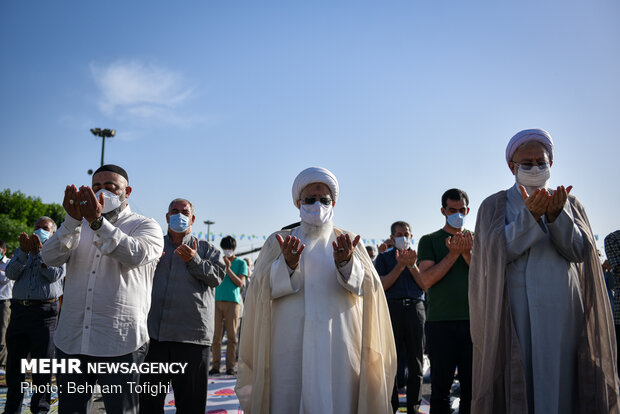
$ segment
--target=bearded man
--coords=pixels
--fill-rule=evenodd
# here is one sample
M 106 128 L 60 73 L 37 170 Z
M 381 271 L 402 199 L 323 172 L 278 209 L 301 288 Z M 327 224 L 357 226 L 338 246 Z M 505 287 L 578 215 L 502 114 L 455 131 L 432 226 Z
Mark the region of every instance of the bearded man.
M 396 369 L 396 353 L 386 300 L 380 279 L 358 236 L 334 227 L 332 218 L 339 191 L 337 178 L 327 169 L 313 167 L 302 171 L 293 182 L 293 202 L 300 211 L 301 223 L 297 228 L 276 232 L 270 236 L 261 250 L 246 297 L 245 314 L 241 335 L 238 379 L 236 391 L 245 413 L 384 413 L 391 412 L 390 400 Z
M 482 204 L 478 213 L 469 278 L 469 295 L 471 334 L 474 347 L 472 413 L 618 413 L 618 380 L 616 374 L 614 329 L 594 237 L 583 206 L 570 192 L 572 187 L 559 186 L 554 190 L 547 189 L 553 158 L 553 142 L 550 134 L 540 128 L 520 131 L 510 141 L 506 150 L 506 163 L 517 181 L 513 187 L 490 196 Z

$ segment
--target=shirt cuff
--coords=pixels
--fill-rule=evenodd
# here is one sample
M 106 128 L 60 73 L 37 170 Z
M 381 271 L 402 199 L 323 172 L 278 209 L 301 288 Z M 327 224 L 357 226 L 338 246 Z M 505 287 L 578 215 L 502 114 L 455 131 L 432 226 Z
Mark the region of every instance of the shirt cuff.
M 64 226 L 69 230 L 73 232 L 74 232 L 79 228 L 81 227 L 82 221 L 83 220 L 77 220 L 71 216 L 67 213 L 65 216 L 65 219 L 62 225 L 63 226 Z

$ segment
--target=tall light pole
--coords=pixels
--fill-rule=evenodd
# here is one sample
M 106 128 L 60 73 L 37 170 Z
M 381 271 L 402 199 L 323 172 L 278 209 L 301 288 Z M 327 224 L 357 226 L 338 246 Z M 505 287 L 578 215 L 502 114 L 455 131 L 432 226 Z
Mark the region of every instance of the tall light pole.
M 210 225 L 215 224 L 215 222 L 210 220 L 207 220 L 203 223 L 207 225 L 207 241 L 209 240 L 210 230 Z
M 95 129 L 90 129 L 91 133 L 96 136 L 102 137 L 101 165 L 102 167 L 104 164 L 104 159 L 105 139 L 107 138 L 111 138 L 115 136 L 115 131 L 113 128 L 112 130 L 108 129 L 94 128 Z

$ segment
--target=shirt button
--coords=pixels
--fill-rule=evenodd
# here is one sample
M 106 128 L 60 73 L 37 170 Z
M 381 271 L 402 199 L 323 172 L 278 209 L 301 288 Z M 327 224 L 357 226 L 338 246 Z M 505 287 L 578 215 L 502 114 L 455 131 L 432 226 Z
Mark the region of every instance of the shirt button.
M 90 307 L 85 308 L 88 310 L 90 310 Z
M 93 271 L 92 270 L 92 274 L 95 274 L 97 272 Z
M 101 257 L 99 256 L 101 255 L 96 255 L 97 258 Z
M 85 329 L 88 329 L 90 327 L 86 326 L 85 325 Z
M 88 291 L 92 291 L 92 288 L 89 288 Z

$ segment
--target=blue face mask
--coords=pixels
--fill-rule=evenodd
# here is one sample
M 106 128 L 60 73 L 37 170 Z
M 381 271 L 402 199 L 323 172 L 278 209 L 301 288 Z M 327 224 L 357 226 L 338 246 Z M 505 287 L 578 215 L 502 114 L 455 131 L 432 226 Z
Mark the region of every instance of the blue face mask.
M 190 222 L 191 218 L 180 213 L 173 215 L 169 216 L 169 226 L 171 230 L 177 233 L 185 233 L 191 226 Z
M 447 221 L 450 226 L 454 228 L 459 229 L 463 227 L 465 219 L 465 215 L 461 213 L 457 213 L 447 216 Z
M 42 243 L 43 243 L 49 238 L 51 234 L 47 231 L 41 228 L 38 229 L 33 232 L 33 233 L 37 235 Z

